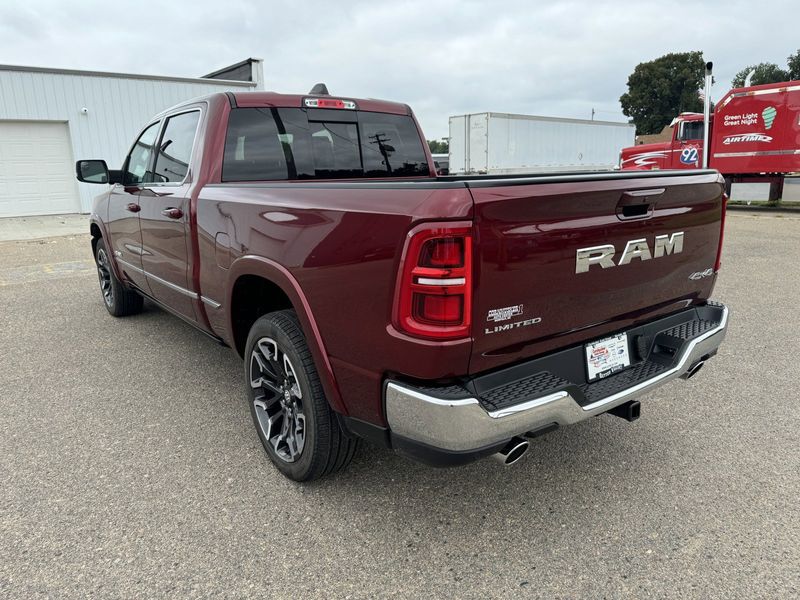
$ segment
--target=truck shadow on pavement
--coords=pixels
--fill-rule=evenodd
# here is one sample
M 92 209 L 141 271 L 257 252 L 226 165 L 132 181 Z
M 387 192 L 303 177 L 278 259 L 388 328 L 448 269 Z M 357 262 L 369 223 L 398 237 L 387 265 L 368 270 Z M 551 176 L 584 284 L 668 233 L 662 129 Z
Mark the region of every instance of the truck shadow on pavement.
M 489 459 L 452 469 L 437 469 L 416 463 L 391 451 L 362 442 L 352 464 L 343 472 L 318 482 L 296 484 L 283 479 L 264 453 L 251 422 L 241 375 L 243 363 L 233 350 L 216 345 L 206 337 L 167 313 L 148 303 L 144 314 L 134 318 L 137 328 L 147 340 L 158 339 L 163 355 L 181 357 L 190 347 L 194 356 L 191 364 L 182 363 L 182 378 L 200 384 L 208 393 L 181 398 L 192 405 L 188 415 L 203 415 L 202 420 L 213 419 L 224 430 L 236 432 L 234 445 L 243 458 L 242 469 L 255 469 L 265 482 L 279 481 L 286 493 L 337 505 L 340 510 L 362 512 L 372 506 L 385 508 L 380 512 L 390 519 L 396 511 L 406 523 L 410 515 L 419 522 L 461 514 L 495 513 L 502 506 L 501 514 L 513 513 L 524 508 L 527 515 L 567 511 L 591 511 L 596 504 L 643 493 L 656 492 L 651 475 L 663 466 L 664 434 L 656 431 L 657 421 L 647 421 L 647 405 L 642 419 L 632 424 L 607 415 L 559 430 L 531 441 L 531 448 L 522 460 L 507 468 Z M 154 361 L 156 380 L 175 376 L 175 370 L 167 363 Z M 365 492 L 354 496 L 354 488 Z

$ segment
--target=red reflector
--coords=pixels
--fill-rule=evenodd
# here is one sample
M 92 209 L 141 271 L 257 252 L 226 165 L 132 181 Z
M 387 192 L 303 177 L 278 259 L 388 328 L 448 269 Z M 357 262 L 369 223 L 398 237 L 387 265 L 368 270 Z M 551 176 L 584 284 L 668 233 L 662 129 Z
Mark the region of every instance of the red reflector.
M 463 295 L 432 295 L 416 293 L 414 296 L 414 318 L 419 321 L 429 323 L 435 325 L 446 325 L 461 324 L 463 316 Z
M 721 213 L 720 232 L 717 255 L 714 270 L 719 273 L 721 266 L 721 261 L 724 237 L 724 233 L 728 199 L 729 199 L 727 194 L 723 194 Z
M 420 253 L 419 266 L 427 267 L 450 268 L 455 268 L 463 266 L 464 262 L 464 240 L 462 237 L 456 238 L 439 238 L 426 241 Z

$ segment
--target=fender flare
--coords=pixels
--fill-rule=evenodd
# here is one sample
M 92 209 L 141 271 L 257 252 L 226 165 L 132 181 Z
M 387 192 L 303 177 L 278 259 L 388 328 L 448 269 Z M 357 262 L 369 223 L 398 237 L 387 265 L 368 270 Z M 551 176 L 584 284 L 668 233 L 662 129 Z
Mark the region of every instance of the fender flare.
M 324 390 L 331 406 L 335 411 L 344 415 L 349 414 L 345 406 L 320 332 L 307 299 L 299 284 L 292 274 L 283 266 L 269 259 L 253 255 L 243 255 L 234 261 L 229 269 L 228 288 L 226 292 L 226 304 L 229 308 L 227 317 L 228 339 L 234 343 L 234 335 L 232 302 L 235 283 L 240 277 L 247 275 L 258 276 L 278 286 L 290 300 L 295 311 L 308 344 Z

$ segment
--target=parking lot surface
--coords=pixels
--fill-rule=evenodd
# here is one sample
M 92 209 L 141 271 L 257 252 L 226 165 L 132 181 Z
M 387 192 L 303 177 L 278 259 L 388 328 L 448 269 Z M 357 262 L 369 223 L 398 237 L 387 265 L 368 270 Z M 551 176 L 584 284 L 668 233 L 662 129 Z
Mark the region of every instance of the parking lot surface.
M 690 382 L 675 381 L 642 399 L 642 419 L 632 424 L 606 415 L 534 440 L 526 458 L 508 469 L 488 460 L 453 470 L 435 470 L 364 445 L 347 472 L 312 485 L 287 482 L 268 462 L 249 419 L 239 357 L 150 304 L 140 316 L 114 320 L 103 308 L 86 235 L 0 244 L 0 479 L 0 596 L 7 597 L 352 597 L 603 597 L 790 598 L 800 594 L 800 372 L 798 368 L 800 217 L 730 213 L 716 298 L 732 308 L 728 338 L 718 355 Z

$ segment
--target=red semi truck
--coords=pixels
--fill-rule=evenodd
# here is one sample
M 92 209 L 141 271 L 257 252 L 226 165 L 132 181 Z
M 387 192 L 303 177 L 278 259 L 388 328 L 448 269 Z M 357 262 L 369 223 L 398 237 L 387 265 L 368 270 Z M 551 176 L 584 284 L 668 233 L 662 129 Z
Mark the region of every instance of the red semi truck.
M 724 175 L 729 194 L 731 184 L 738 182 L 770 182 L 770 200 L 780 198 L 785 173 L 800 172 L 800 80 L 732 89 L 717 104 L 711 117 L 709 130 L 710 148 L 707 167 L 715 169 Z M 682 113 L 672 123 L 672 141 L 625 147 L 620 156 L 620 168 L 625 170 L 680 169 L 697 169 L 702 167 L 703 145 L 703 115 L 699 113 Z

